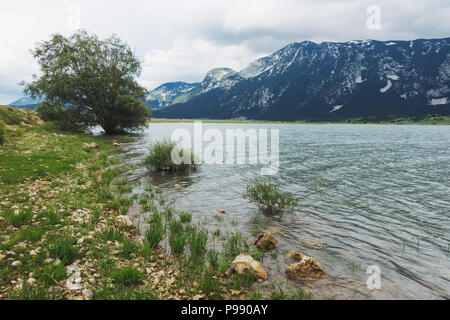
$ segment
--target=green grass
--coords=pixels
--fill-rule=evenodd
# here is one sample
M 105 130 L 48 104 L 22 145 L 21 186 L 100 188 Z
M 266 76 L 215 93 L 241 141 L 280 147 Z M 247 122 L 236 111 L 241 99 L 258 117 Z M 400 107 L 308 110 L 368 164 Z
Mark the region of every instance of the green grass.
M 47 265 L 42 266 L 44 267 L 38 269 L 38 271 L 36 275 L 36 278 L 46 286 L 49 286 L 57 284 L 61 281 L 67 279 L 67 272 L 63 263 L 56 266 L 53 264 L 49 264 Z
M 5 146 L 0 154 L 0 183 L 10 184 L 8 185 L 17 184 L 29 180 L 35 180 L 46 177 L 52 177 L 73 172 L 76 164 L 87 160 L 91 155 L 80 147 L 85 142 L 92 142 L 94 138 L 78 134 L 73 134 L 61 135 L 58 139 L 57 143 L 54 142 L 55 137 L 51 136 L 51 131 L 44 126 L 37 127 L 28 128 L 26 133 L 18 137 L 8 136 L 9 143 Z M 102 146 L 105 142 L 100 140 L 95 142 Z M 58 148 L 58 152 L 53 151 L 54 148 Z M 20 139 L 20 145 L 16 144 Z
M 179 215 L 180 220 L 182 223 L 191 222 L 192 218 L 192 214 L 191 214 L 187 212 L 181 212 Z
M 144 274 L 136 268 L 132 267 L 124 267 L 113 272 L 112 276 L 114 283 L 123 286 L 131 286 L 139 284 L 142 280 L 144 276 Z
M 208 238 L 208 235 L 206 231 L 201 230 L 191 229 L 192 230 L 189 238 L 189 245 L 191 254 L 190 258 L 196 260 L 202 260 L 207 250 L 206 246 Z
M 4 142 L 6 138 L 6 127 L 4 122 L 0 118 L 0 144 L 1 146 Z
M 130 258 L 132 254 L 138 254 L 140 250 L 140 246 L 132 241 L 128 240 L 125 240 L 119 250 L 119 254 L 118 255 L 123 258 Z
M 31 221 L 33 213 L 32 214 L 31 208 L 23 208 L 16 212 L 12 211 L 14 210 L 10 210 L 8 216 L 10 223 L 16 228 L 29 223 Z
M 177 254 L 183 253 L 187 240 L 187 236 L 182 230 L 181 232 L 171 233 L 169 236 L 169 243 L 172 253 Z
M 71 264 L 76 260 L 81 257 L 79 248 L 75 247 L 76 239 L 68 238 L 63 238 L 61 239 L 56 239 L 50 242 L 47 249 L 51 256 L 56 259 L 56 258 L 60 259 L 62 264 L 67 265 Z
M 144 242 L 151 248 L 156 248 L 162 240 L 164 237 L 165 233 L 165 229 L 162 221 L 162 217 L 160 213 L 156 212 L 154 212 L 150 219 L 150 227 L 147 231 L 144 238 Z
M 9 106 L 0 106 L 0 120 L 3 120 L 6 124 L 11 125 L 18 125 L 24 123 L 29 125 L 36 124 L 36 116 L 37 116 L 35 112 L 27 109 L 22 109 Z
M 47 223 L 51 225 L 56 225 L 60 223 L 61 221 L 61 215 L 53 209 L 54 210 L 47 210 L 44 214 L 47 220 Z
M 142 290 L 138 290 L 134 287 L 123 287 L 117 288 L 106 283 L 98 290 L 94 290 L 94 299 L 99 300 L 159 300 L 160 298 L 157 292 L 152 288 Z
M 43 235 L 44 231 L 42 227 L 36 226 L 37 227 L 31 226 L 33 227 L 29 227 L 21 229 L 18 233 L 16 237 L 17 240 L 20 241 L 27 240 L 25 241 L 35 242 L 41 239 L 42 235 Z
M 109 228 L 109 229 L 103 231 L 100 236 L 101 236 L 101 239 L 106 242 L 109 241 L 113 241 L 111 242 L 117 241 L 122 242 L 125 236 L 124 233 L 119 230 L 113 228 Z

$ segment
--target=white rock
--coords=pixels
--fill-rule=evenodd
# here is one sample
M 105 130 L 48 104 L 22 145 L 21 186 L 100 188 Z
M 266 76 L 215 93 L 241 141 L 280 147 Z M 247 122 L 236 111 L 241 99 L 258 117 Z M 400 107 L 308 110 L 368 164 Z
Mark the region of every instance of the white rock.
M 131 221 L 130 217 L 124 215 L 120 215 L 115 218 L 115 220 L 116 224 L 122 227 L 130 228 L 134 226 L 132 221 Z
M 93 298 L 93 292 L 89 289 L 86 289 L 82 290 L 82 293 L 85 300 L 92 300 Z
M 36 279 L 32 278 L 30 278 L 27 280 L 27 284 L 31 286 L 32 286 L 36 283 Z
M 20 261 L 15 261 L 11 263 L 11 266 L 15 267 L 18 266 L 19 266 L 23 263 Z

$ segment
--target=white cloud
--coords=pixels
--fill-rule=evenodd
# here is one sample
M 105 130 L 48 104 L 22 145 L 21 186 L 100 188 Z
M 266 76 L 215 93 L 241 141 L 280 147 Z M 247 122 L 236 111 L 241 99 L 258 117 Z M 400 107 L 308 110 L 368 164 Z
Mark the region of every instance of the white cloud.
M 0 104 L 9 103 L 9 97 L 21 97 L 21 88 L 16 84 L 22 80 L 29 80 L 32 73 L 38 70 L 29 52 L 36 42 L 46 39 L 53 33 L 69 34 L 74 11 L 67 9 L 74 6 L 80 9 L 80 22 L 82 27 L 103 37 L 116 33 L 132 47 L 144 62 L 141 82 L 150 89 L 166 81 L 200 81 L 208 70 L 214 67 L 228 67 L 238 70 L 257 57 L 270 53 L 291 42 L 307 40 L 318 41 L 343 41 L 368 38 L 383 40 L 448 37 L 450 9 L 447 0 L 414 1 L 362 0 L 330 1 L 296 0 L 154 0 L 150 1 L 132 0 L 67 0 L 51 1 L 18 0 L 2 3 L 0 14 L 0 41 L 2 45 L 0 52 Z M 369 5 L 378 5 L 381 10 L 381 30 L 369 30 L 366 26 L 367 15 L 366 10 Z
M 215 67 L 228 67 L 239 71 L 259 56 L 250 50 L 243 44 L 238 45 L 226 44 L 227 45 L 218 44 L 202 39 L 185 38 L 175 39 L 172 47 L 166 50 L 162 49 L 152 49 L 145 55 L 143 63 L 143 70 L 141 78 L 141 83 L 148 88 L 153 88 L 164 82 L 180 80 L 191 82 L 201 81 L 206 72 Z

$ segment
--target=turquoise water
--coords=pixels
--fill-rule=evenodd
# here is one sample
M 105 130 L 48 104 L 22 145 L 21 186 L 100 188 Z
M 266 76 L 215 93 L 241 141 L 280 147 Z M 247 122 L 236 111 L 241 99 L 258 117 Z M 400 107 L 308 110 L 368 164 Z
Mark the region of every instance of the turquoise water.
M 276 216 L 264 216 L 254 205 L 241 198 L 247 184 L 253 177 L 260 177 L 260 165 L 204 165 L 196 172 L 188 176 L 152 174 L 142 167 L 133 172 L 131 177 L 144 185 L 150 183 L 161 187 L 174 208 L 192 210 L 196 222 L 211 230 L 221 229 L 227 232 L 242 232 L 252 239 L 255 230 L 271 230 L 279 240 L 278 255 L 267 255 L 262 263 L 269 273 L 269 280 L 260 287 L 269 289 L 276 281 L 291 289 L 300 285 L 311 289 L 319 298 L 370 299 L 437 299 L 450 298 L 450 126 L 337 125 L 269 125 L 239 124 L 203 124 L 203 128 L 234 129 L 263 128 L 280 130 L 280 171 L 271 178 L 283 190 L 295 194 L 301 201 L 295 212 Z M 291 262 L 283 255 L 293 248 L 317 259 L 328 274 L 326 278 L 315 282 L 299 283 L 286 280 L 283 269 Z M 151 142 L 170 136 L 174 129 L 185 128 L 192 131 L 193 123 L 151 124 L 136 140 L 123 148 L 131 162 L 140 162 Z M 366 270 L 369 265 L 379 265 L 381 273 L 381 290 L 369 290 L 366 285 L 367 275 Z M 223 209 L 232 212 L 220 221 L 214 218 L 214 209 Z

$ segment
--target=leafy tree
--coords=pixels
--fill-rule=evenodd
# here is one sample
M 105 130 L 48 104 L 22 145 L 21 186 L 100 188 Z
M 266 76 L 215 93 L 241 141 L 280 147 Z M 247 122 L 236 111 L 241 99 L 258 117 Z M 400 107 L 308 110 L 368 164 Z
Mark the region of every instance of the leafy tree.
M 41 67 L 42 76 L 38 77 L 34 74 L 32 82 L 26 85 L 24 92 L 33 97 L 45 97 L 45 111 L 52 111 L 56 121 L 67 116 L 63 116 L 64 110 L 70 110 L 70 119 L 76 118 L 75 122 L 85 125 L 101 125 L 107 133 L 121 132 L 127 129 L 137 129 L 145 124 L 151 112 L 144 102 L 147 90 L 139 85 L 135 79 L 141 74 L 141 67 L 140 62 L 131 49 L 115 35 L 101 41 L 96 35 L 89 34 L 85 31 L 79 31 L 67 38 L 59 34 L 54 34 L 50 40 L 39 43 L 32 52 Z

